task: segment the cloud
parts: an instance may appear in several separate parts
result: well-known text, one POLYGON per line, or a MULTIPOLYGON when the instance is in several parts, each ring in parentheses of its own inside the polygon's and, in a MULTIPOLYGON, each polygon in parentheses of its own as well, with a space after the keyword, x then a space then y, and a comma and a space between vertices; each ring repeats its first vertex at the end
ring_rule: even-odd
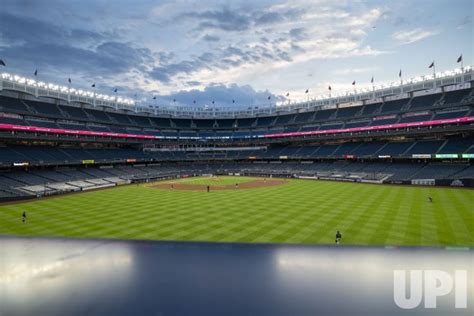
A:
POLYGON ((421 40, 437 34, 436 32, 424 30, 423 30, 419 28, 413 30, 405 31, 400 31, 393 34, 392 37, 400 43, 403 44, 410 44, 421 40))
POLYGON ((379 69, 379 67, 375 66, 371 66, 369 67, 354 68, 350 68, 340 69, 334 70, 334 74, 338 76, 356 74, 360 74, 373 72, 379 69))
MULTIPOLYGON (((9 65, 21 74, 30 74, 38 67, 43 81, 48 79, 54 82, 59 78, 74 76, 74 83, 88 86, 93 79, 101 88, 119 86, 124 93, 128 89, 132 95, 137 91, 145 97, 151 93, 173 96, 176 91, 207 91, 206 95, 226 91, 240 92, 249 82, 260 91, 271 87, 275 91, 288 89, 285 75, 288 71, 305 73, 317 71, 311 66, 321 61, 363 56, 375 56, 386 52, 369 38, 372 26, 380 19, 386 9, 369 2, 351 6, 324 0, 310 1, 248 2, 244 1, 228 2, 195 2, 183 0, 170 1, 164 0, 157 4, 153 1, 141 0, 136 3, 111 6, 102 1, 85 0, 87 5, 72 2, 67 4, 59 0, 53 0, 55 5, 48 9, 35 4, 27 10, 9 2, 0 15, 0 55, 7 60, 9 65), (238 84, 239 89, 234 91, 232 84, 238 84), (207 89, 212 86, 221 88, 207 89)), ((308 85, 304 81, 293 84, 308 85)), ((255 90, 248 95, 260 93, 255 90)), ((361 68, 354 65, 353 69, 361 68)))
POLYGON ((193 18, 200 21, 198 28, 202 30, 211 29, 217 29, 227 31, 241 31, 249 29, 251 24, 250 17, 237 11, 228 9, 229 8, 225 8, 217 10, 209 10, 201 12, 191 12, 183 14, 182 17, 193 18))
POLYGON ((206 42, 214 40, 209 34, 219 37, 220 44, 205 53, 192 55, 172 63, 159 63, 149 73, 150 77, 169 87, 180 86, 179 80, 196 81, 201 83, 200 89, 218 79, 227 84, 246 77, 261 77, 262 73, 315 59, 342 58, 354 56, 372 56, 385 53, 368 45, 362 46, 363 41, 367 36, 367 31, 380 17, 382 13, 379 9, 364 10, 359 13, 338 9, 334 10, 331 6, 303 3, 294 3, 288 6, 276 5, 265 7, 237 8, 224 7, 201 11, 185 12, 174 20, 188 21, 192 37, 196 37, 195 31, 203 33, 199 38, 206 42), (237 38, 233 34, 240 31, 237 38), (335 27, 328 28, 328 24, 335 27))
POLYGON ((305 36, 305 31, 304 27, 297 27, 299 28, 294 28, 290 30, 289 34, 291 38, 298 39, 303 39, 305 36))
POLYGON ((164 96, 157 97, 157 104, 171 105, 169 104, 182 105, 211 106, 213 101, 215 106, 247 106, 251 105, 255 106, 264 105, 268 105, 268 96, 270 96, 273 102, 285 100, 280 96, 278 96, 268 91, 257 91, 247 84, 242 86, 235 84, 226 85, 220 84, 211 84, 202 90, 194 89, 186 91, 181 91, 164 96), (232 102, 234 99, 235 103, 232 102))
MULTIPOLYGON (((0 36, 7 44, 0 46, 0 54, 2 58, 8 60, 8 64, 16 68, 23 68, 23 74, 32 74, 35 68, 39 70, 41 80, 58 81, 58 77, 73 77, 76 84, 89 85, 91 81, 109 81, 112 86, 112 79, 123 73, 127 73, 135 69, 145 70, 145 64, 153 63, 155 58, 149 48, 135 47, 131 43, 119 42, 113 33, 101 33, 79 28, 67 29, 51 23, 32 18, 3 13, 0 16, 0 36)), ((160 55, 163 60, 170 60, 170 54, 164 53, 160 55)))
POLYGON ((462 29, 466 27, 471 27, 472 29, 472 17, 468 15, 466 15, 460 22, 457 26, 456 29, 462 29))
POLYGON ((206 34, 202 39, 205 41, 210 42, 217 42, 221 39, 218 36, 206 34))

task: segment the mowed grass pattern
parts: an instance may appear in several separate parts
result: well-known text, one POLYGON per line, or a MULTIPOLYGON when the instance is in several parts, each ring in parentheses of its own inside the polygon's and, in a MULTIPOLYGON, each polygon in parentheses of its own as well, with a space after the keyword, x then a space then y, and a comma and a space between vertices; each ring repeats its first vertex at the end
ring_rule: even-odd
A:
MULTIPOLYGON (((160 190, 141 185, 132 185, 85 193, 69 195, 23 203, 0 206, 0 234, 9 235, 78 237, 198 241, 288 243, 313 243, 322 244, 333 243, 336 230, 342 231, 344 244, 372 245, 443 245, 474 246, 474 191, 466 189, 434 188, 373 185, 304 180, 291 180, 286 184, 272 187, 208 192, 201 191, 160 190), (29 219, 26 224, 21 224, 21 213, 25 210, 29 219), (433 197, 434 203, 428 203, 428 196, 433 197)), ((214 179, 201 178, 185 180, 194 183, 226 184, 214 179)), ((239 182, 239 178, 224 177, 225 181, 239 182)))

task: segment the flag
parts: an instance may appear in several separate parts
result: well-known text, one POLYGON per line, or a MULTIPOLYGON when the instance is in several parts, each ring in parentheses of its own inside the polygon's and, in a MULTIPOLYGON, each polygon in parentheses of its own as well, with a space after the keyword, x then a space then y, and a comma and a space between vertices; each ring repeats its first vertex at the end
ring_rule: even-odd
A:
POLYGON ((289 97, 289 92, 287 92, 286 97, 289 97))
POLYGON ((267 96, 269 97, 266 99, 270 100, 271 98, 271 96, 267 96))
POLYGON ((1 59, 0 60, 0 66, 6 66, 5 62, 1 59))
POLYGON ((371 81, 372 85, 374 82, 374 77, 372 76, 371 81))
MULTIPOLYGON (((458 57, 457 62, 458 63, 462 62, 463 58, 462 54, 458 57)), ((1 61, 0 59, 0 63, 1 65, 1 61)))
POLYGON ((215 104, 215 102, 216 101, 212 100, 212 104, 215 104))
POLYGON ((353 87, 356 83, 356 82, 355 79, 352 83, 353 87))
POLYGON ((37 76, 38 70, 37 72, 37 68, 34 73, 34 76, 37 76))
POLYGON ((307 94, 309 91, 309 89, 306 89, 305 93, 307 94))
POLYGON ((173 102, 176 102, 176 99, 174 97, 173 102))
POLYGON ((91 86, 93 88, 97 87, 96 86, 94 82, 91 86))
POLYGON ((402 70, 400 68, 399 75, 400 79, 402 75, 402 70))
POLYGON ((68 83, 72 84, 71 83, 71 78, 68 78, 68 83))
POLYGON ((194 105, 196 102, 196 100, 193 100, 194 105))
POLYGON ((118 89, 116 87, 113 92, 116 93, 117 93, 118 89))
POLYGON ((233 98, 232 103, 235 103, 235 100, 233 98))
POLYGON ((153 96, 153 100, 156 100, 156 96, 153 96))
POLYGON ((428 68, 430 68, 434 67, 435 63, 434 65, 434 60, 429 66, 428 68))
POLYGON ((328 87, 329 92, 330 91, 332 90, 332 89, 330 85, 328 87))

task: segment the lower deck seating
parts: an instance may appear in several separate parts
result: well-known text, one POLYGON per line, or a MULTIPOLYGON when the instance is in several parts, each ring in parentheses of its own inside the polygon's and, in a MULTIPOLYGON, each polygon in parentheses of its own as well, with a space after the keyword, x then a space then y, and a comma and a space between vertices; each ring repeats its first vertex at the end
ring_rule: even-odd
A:
MULTIPOLYGON (((414 179, 474 179, 474 165, 470 163, 448 163, 436 162, 426 163, 414 161, 410 162, 357 161, 341 160, 312 162, 286 161, 269 162, 265 161, 253 162, 236 162, 226 161, 186 163, 166 163, 158 165, 129 165, 109 166, 105 168, 90 166, 72 168, 5 171, 0 176, 0 201, 21 196, 51 194, 113 186, 117 183, 140 179, 157 178, 181 175, 218 173, 226 174, 230 172, 237 173, 268 175, 285 175, 292 176, 296 175, 315 176, 323 178, 339 178, 350 179, 354 181, 369 180, 380 181, 384 180, 407 181, 414 179)), ((285 149, 280 149, 279 153, 285 153, 285 149)))

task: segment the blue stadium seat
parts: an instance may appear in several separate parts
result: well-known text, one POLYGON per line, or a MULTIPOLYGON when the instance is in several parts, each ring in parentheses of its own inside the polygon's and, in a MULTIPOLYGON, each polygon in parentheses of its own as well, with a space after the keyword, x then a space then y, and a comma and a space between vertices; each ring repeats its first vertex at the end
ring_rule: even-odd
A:
POLYGON ((439 101, 442 95, 443 94, 439 93, 437 94, 433 94, 422 96, 414 97, 411 101, 410 109, 416 109, 429 108, 433 107, 436 102, 439 101))
POLYGON ((469 110, 463 110, 461 111, 453 111, 441 113, 436 113, 435 117, 434 115, 434 120, 448 119, 457 118, 463 117, 467 115, 468 111, 469 110))
POLYGON ((255 126, 256 122, 256 119, 254 118, 250 118, 246 119, 238 119, 237 121, 238 127, 243 128, 249 128, 255 126))
POLYGON ((472 92, 472 89, 462 89, 464 90, 451 91, 447 93, 445 93, 444 98, 444 104, 454 104, 459 103, 472 92))
POLYGON ((368 104, 363 106, 362 113, 362 115, 371 115, 376 113, 381 108, 382 104, 380 103, 375 103, 371 104, 368 104))
POLYGON ((416 142, 414 146, 409 149, 405 154, 406 155, 419 154, 436 154, 440 147, 444 142, 444 140, 429 140, 425 141, 420 141, 416 142))
POLYGON ((399 99, 401 100, 388 101, 384 103, 381 109, 380 113, 388 113, 399 112, 402 108, 402 107, 408 103, 408 99, 399 99))
POLYGON ((298 113, 295 117, 295 123, 305 123, 310 122, 314 120, 315 112, 305 112, 301 113, 298 113))
POLYGON ((446 143, 438 152, 438 154, 461 154, 467 151, 470 147, 474 145, 474 138, 456 138, 452 139, 449 139, 446 143))
POLYGON ((214 128, 215 120, 201 119, 200 119, 194 119, 193 122, 197 128, 210 129, 214 128))
POLYGON ((171 121, 173 122, 175 127, 179 129, 190 129, 191 127, 191 120, 187 119, 172 119, 171 121))
POLYGON ((0 96, 0 110, 9 113, 13 113, 30 114, 31 112, 21 100, 13 98, 2 96, 0 96))
POLYGON ((336 111, 335 109, 332 109, 328 110, 320 110, 316 112, 315 119, 317 121, 322 120, 326 120, 330 118, 336 111))
POLYGON ((218 128, 224 129, 225 128, 231 128, 235 127, 235 119, 219 119, 218 121, 217 119, 218 128))
POLYGON ((275 116, 271 116, 273 117, 259 117, 257 118, 257 122, 256 127, 264 127, 273 126, 275 123, 275 116))
POLYGON ((359 106, 353 106, 351 107, 339 108, 337 111, 337 118, 351 118, 355 116, 361 109, 361 107, 359 106))
POLYGON ((426 114, 428 115, 424 115, 410 116, 402 117, 399 122, 400 123, 419 122, 431 120, 432 114, 426 114))

